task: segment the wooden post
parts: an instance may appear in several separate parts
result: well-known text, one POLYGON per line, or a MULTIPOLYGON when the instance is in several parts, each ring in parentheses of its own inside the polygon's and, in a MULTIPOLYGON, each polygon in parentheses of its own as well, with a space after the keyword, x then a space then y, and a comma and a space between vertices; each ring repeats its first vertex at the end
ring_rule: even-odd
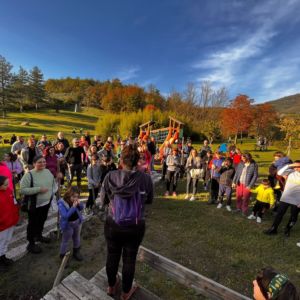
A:
POLYGON ((59 285, 60 282, 63 274, 63 272, 70 256, 70 251, 68 251, 63 258, 62 262, 61 263, 60 267, 56 276, 53 286, 53 288, 58 285, 59 285))

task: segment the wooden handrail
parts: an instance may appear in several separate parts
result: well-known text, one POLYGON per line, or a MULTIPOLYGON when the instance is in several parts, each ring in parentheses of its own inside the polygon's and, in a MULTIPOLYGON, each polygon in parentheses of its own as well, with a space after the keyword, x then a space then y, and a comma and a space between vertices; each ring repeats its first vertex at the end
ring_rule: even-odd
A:
POLYGON ((192 288, 203 295, 215 300, 251 300, 251 299, 208 278, 179 264, 144 247, 140 246, 138 254, 138 260, 147 264, 154 269, 163 273, 173 278, 178 282, 190 288, 192 288))

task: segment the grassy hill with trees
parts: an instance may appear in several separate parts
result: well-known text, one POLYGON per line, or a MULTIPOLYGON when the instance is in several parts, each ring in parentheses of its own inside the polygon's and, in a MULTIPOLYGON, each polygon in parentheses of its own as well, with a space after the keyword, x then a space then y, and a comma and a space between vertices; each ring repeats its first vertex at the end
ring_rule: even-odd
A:
POLYGON ((277 112, 281 114, 299 114, 300 110, 300 94, 294 94, 296 95, 292 95, 281 98, 276 100, 268 101, 267 103, 272 105, 277 112))

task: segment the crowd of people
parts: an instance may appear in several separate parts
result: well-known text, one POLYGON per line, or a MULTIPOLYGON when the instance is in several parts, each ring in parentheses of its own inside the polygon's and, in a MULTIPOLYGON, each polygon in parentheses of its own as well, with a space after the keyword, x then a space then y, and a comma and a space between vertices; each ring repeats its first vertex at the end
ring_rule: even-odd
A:
MULTIPOLYGON (((28 213, 27 238, 28 242, 27 251, 36 254, 43 252, 40 243, 51 243, 50 237, 43 236, 43 231, 50 207, 54 202, 58 204, 60 230, 62 234, 59 256, 63 258, 68 250, 68 241, 73 240, 73 258, 79 261, 84 260, 80 250, 80 235, 84 214, 91 214, 95 206, 95 201, 99 194, 101 210, 107 207, 108 212, 104 228, 104 233, 107 244, 107 257, 106 268, 108 279, 107 293, 113 296, 120 282, 117 272, 121 255, 123 259, 122 299, 128 300, 136 289, 133 282, 137 252, 145 231, 145 205, 153 201, 153 183, 150 175, 154 172, 154 159, 162 166, 161 179, 166 185, 165 197, 178 197, 177 185, 179 178, 186 180, 185 200, 196 201, 199 186, 210 195, 208 204, 216 205, 216 209, 226 208, 228 212, 234 211, 241 214, 251 220, 261 223, 265 212, 271 208, 276 214, 273 224, 265 233, 269 235, 276 234, 283 217, 290 206, 291 215, 285 230, 287 237, 296 222, 300 208, 300 160, 293 162, 281 152, 276 152, 272 163, 269 168, 269 176, 258 181, 258 165, 249 152, 243 152, 234 145, 222 144, 213 152, 208 140, 204 140, 202 147, 197 151, 190 139, 185 145, 178 141, 173 145, 166 141, 160 152, 154 137, 144 136, 141 140, 130 138, 123 140, 118 138, 115 142, 111 136, 104 140, 96 134, 93 138, 87 133, 78 138, 74 137, 70 143, 60 131, 51 143, 45 134, 38 141, 33 134, 26 140, 21 136, 13 136, 11 140, 11 151, 5 154, 0 166, 0 268, 6 268, 13 262, 5 255, 15 227, 20 221, 19 212, 20 208, 28 213), (88 188, 88 199, 85 206, 80 201, 82 176, 87 176, 88 188), (256 194, 256 203, 249 215, 249 202, 252 194, 256 194), (236 208, 232 208, 232 196, 235 190, 236 196, 236 208), (16 189, 19 184, 20 200, 16 189), (76 178, 76 185, 71 184, 76 178)), ((265 297, 256 299, 266 299, 267 281, 258 276, 253 287, 258 286, 265 297)))

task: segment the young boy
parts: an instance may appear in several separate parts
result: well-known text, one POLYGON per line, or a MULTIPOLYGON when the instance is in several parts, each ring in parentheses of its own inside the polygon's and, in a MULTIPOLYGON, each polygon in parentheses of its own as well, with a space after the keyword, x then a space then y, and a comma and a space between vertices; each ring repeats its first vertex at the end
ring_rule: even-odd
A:
POLYGON ((261 184, 257 187, 257 188, 249 190, 253 193, 257 193, 256 202, 253 208, 252 214, 247 218, 251 220, 256 220, 257 224, 262 222, 262 217, 264 212, 271 207, 273 207, 275 203, 275 198, 274 191, 271 186, 270 181, 267 179, 263 179, 261 184))
POLYGON ((226 158, 223 163, 221 168, 219 172, 221 174, 220 177, 219 188, 218 201, 218 205, 217 207, 218 209, 222 208, 223 204, 223 199, 224 193, 226 196, 226 207, 227 211, 231 211, 231 206, 232 187, 232 183, 235 172, 235 170, 232 165, 232 159, 230 158, 226 158))

